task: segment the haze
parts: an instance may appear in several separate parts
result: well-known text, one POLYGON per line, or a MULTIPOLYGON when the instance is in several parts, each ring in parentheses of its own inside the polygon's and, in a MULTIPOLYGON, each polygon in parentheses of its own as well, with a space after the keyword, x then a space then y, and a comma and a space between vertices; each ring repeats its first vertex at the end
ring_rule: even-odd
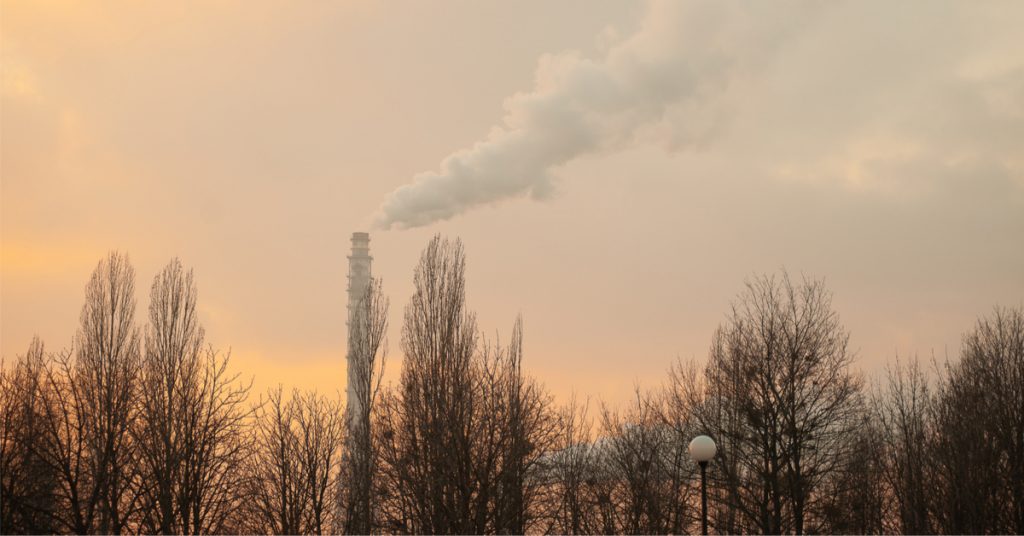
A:
POLYGON ((67 3, 4 1, 2 9, 2 271, 0 275, 1 353, 7 360, 24 352, 35 333, 52 349, 70 346, 90 272, 109 249, 127 252, 136 268, 141 320, 152 276, 174 255, 196 271, 203 324, 212 345, 232 350, 234 367, 264 387, 279 383, 331 392, 344 389, 346 256, 352 231, 371 230, 375 272, 392 301, 389 377, 398 376, 399 330, 417 256, 433 234, 462 237, 468 256, 468 300, 488 334, 508 334, 517 312, 525 318, 525 367, 561 399, 573 392, 619 403, 638 385, 655 386, 676 357, 701 359, 745 277, 782 269, 826 279, 864 371, 874 374, 896 355, 955 355, 962 333, 995 305, 1020 305, 1024 299, 1024 2, 864 2, 740 4, 595 2, 291 3, 67 3))

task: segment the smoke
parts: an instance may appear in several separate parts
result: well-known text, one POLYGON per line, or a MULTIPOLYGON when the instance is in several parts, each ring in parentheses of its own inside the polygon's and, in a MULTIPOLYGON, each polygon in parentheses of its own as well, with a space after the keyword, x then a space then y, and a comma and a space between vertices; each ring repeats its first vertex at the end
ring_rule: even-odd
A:
POLYGON ((673 151, 708 142, 722 121, 721 95, 747 70, 758 67, 808 13, 811 6, 788 10, 776 3, 748 4, 663 2, 651 5, 638 32, 610 46, 602 59, 587 59, 574 51, 542 56, 539 61, 533 91, 513 95, 504 102, 505 115, 484 139, 443 159, 439 171, 423 172, 388 196, 374 217, 375 227, 383 229, 416 227, 451 218, 475 207, 523 196, 544 200, 554 192, 554 169, 582 156, 615 151, 637 143, 658 143, 673 151))

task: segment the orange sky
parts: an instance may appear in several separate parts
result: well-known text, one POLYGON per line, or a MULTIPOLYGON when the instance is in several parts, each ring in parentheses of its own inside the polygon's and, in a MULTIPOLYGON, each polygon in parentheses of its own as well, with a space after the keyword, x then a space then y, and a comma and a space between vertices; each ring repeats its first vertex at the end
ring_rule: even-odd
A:
MULTIPOLYGON (((3 86, 0 131, 0 353, 10 360, 38 333, 52 350, 70 345, 90 271, 107 250, 127 252, 136 268, 141 322, 152 277, 174 255, 195 269, 208 341, 233 353, 237 371, 255 375, 258 389, 280 382, 334 392, 343 389, 345 259, 350 232, 364 229, 391 193, 426 172, 445 177, 442 161, 456 153, 479 166, 453 189, 496 183, 489 162, 473 152, 517 128, 562 128, 570 111, 587 120, 580 132, 557 130, 565 151, 536 164, 553 188, 538 201, 522 189, 461 209, 453 218, 406 230, 373 231, 374 268, 391 299, 390 374, 395 377, 400 363, 399 328, 418 253, 433 233, 462 237, 467 247, 469 302, 487 334, 508 333, 517 312, 525 317, 526 366, 561 399, 573 392, 614 402, 626 400, 635 383, 656 386, 675 357, 703 358, 715 327, 750 274, 782 269, 827 279, 864 371, 875 372, 896 354, 955 354, 962 332, 995 304, 1018 305, 1024 300, 1024 84, 1024 6, 1021 2, 772 4, 771 17, 724 3, 671 5, 623 2, 262 3, 4 2, 0 11, 3 86), (619 63, 624 51, 671 66, 676 86, 657 77, 632 84, 619 63), (620 76, 614 93, 597 93, 587 74, 620 76), (652 100, 664 99, 665 109, 637 111, 652 100)), ((520 163, 538 155, 511 153, 509 162, 520 163)))

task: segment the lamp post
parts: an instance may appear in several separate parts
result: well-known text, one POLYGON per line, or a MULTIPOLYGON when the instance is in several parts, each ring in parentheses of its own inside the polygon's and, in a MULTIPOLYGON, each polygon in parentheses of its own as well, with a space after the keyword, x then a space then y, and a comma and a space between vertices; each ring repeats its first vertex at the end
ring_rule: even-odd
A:
POLYGON ((704 435, 700 435, 691 440, 688 448, 691 458, 699 464, 701 471, 701 500, 702 522, 702 535, 708 535, 707 520, 706 470, 708 462, 715 456, 717 449, 715 442, 708 436, 704 435))

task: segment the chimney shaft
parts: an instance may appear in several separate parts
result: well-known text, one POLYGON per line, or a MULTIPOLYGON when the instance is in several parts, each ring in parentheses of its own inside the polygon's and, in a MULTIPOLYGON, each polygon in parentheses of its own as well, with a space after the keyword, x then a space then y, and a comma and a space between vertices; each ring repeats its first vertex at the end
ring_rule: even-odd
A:
POLYGON ((359 405, 354 388, 356 378, 354 377, 353 362, 357 345, 353 338, 353 328, 357 321, 366 326, 365 319, 356 317, 356 315, 365 315, 366 311, 360 307, 360 301, 365 295, 370 284, 372 263, 373 258, 369 254, 370 233, 362 232, 354 232, 351 238, 351 253, 348 257, 349 262, 347 291, 348 295, 348 318, 347 322, 348 330, 347 379, 347 411, 349 420, 355 419, 359 412, 359 405))

